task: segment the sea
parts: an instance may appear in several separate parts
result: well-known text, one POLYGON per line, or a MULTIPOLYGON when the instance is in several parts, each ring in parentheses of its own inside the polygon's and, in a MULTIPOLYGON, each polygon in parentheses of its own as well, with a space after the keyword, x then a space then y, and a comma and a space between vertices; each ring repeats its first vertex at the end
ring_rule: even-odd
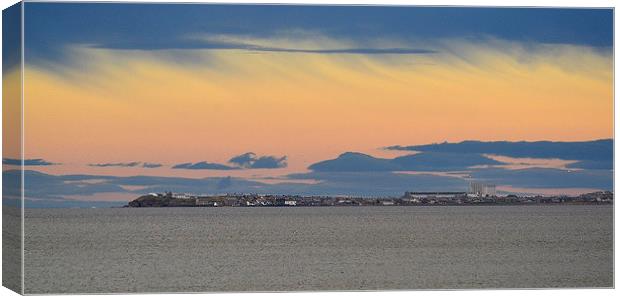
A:
POLYGON ((25 209, 25 293, 102 293, 169 292, 376 290, 607 287, 613 287, 613 205, 580 205, 516 206, 435 206, 236 208, 109 208, 87 209, 25 209))

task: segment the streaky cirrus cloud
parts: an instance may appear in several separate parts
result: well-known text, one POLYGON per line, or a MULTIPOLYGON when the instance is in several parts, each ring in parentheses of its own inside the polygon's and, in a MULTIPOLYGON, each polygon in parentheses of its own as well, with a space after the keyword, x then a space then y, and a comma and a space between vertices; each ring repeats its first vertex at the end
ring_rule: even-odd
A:
POLYGON ((230 159, 228 162, 242 168, 255 169, 268 169, 283 168, 287 166, 287 157, 285 156, 280 157, 270 156, 258 156, 252 152, 249 152, 236 156, 230 159))
MULTIPOLYGON (((58 165, 58 163, 55 163, 47 161, 43 159, 24 159, 23 161, 23 165, 26 166, 43 166, 58 165)), ((6 165, 12 165, 17 166, 22 165, 22 159, 4 158, 3 159, 2 163, 6 165)))
MULTIPOLYGON (((309 137, 299 139, 294 148, 310 154, 324 138, 319 135, 331 134, 329 141, 335 147, 376 147, 390 143, 397 143, 408 135, 410 124, 424 127, 411 141, 432 141, 439 137, 450 139, 487 137, 491 133, 499 138, 545 138, 552 134, 557 138, 593 138, 608 137, 613 116, 606 111, 613 102, 606 72, 612 74, 611 56, 581 48, 560 46, 554 51, 545 48, 518 46, 488 47, 483 43, 464 47, 458 44, 452 48, 455 58, 446 54, 417 56, 414 62, 406 56, 392 57, 338 56, 330 55, 278 54, 259 55, 230 51, 214 53, 142 52, 86 48, 71 57, 82 67, 55 68, 51 71, 34 67, 26 72, 32 88, 28 113, 33 114, 31 133, 41 150, 49 149, 51 138, 46 130, 49 121, 55 119, 46 113, 51 104, 44 89, 59 89, 53 104, 73 106, 75 101, 86 100, 93 103, 84 106, 86 113, 100 112, 83 123, 100 134, 98 146, 81 147, 102 154, 100 147, 118 145, 116 137, 119 132, 139 143, 147 140, 161 146, 164 141, 182 141, 188 134, 205 133, 221 139, 228 145, 244 144, 242 151, 270 151, 281 136, 292 138, 293 131, 313 127, 309 137), (115 123, 104 124, 120 108, 140 108, 153 116, 140 121, 131 129, 117 128, 135 120, 131 114, 118 117, 115 123), (156 140, 134 132, 148 127, 157 127, 166 132, 156 140), (205 63, 182 64, 170 59, 196 55, 205 63), (529 120, 507 121, 500 125, 491 124, 506 118, 512 118, 526 112, 532 116, 529 120), (246 127, 258 121, 265 127, 263 131, 249 131, 246 127), (208 120, 228 123, 226 128, 207 124, 208 120), (98 102, 109 96, 116 98, 99 107, 98 102), (173 90, 181 100, 173 100, 166 94, 173 90), (578 115, 583 119, 566 122, 566 117, 578 115), (167 115, 171 120, 165 123, 156 119, 167 115), (377 132, 375 137, 363 136, 367 131, 377 132), (91 91, 96 85, 101 85, 105 91, 91 91), (440 128, 441 133, 430 132, 432 126, 440 128), (503 93, 503 100, 496 100, 496 93, 503 93), (465 136, 459 132, 459 126, 467 131, 465 136), (538 88, 531 88, 532 81, 537 81, 538 88), (278 90, 263 85, 278 85, 278 90), (586 95, 597 99, 584 101, 586 95), (449 81, 464 81, 455 85, 449 81), (213 94, 205 99, 203 93, 213 94), (418 62, 433 63, 421 66, 418 62), (233 120, 230 112, 237 114, 233 120), (479 119, 469 120, 472 115, 479 119), (470 98, 464 103, 462 97, 470 98)), ((58 122, 55 126, 64 133, 63 138, 70 139, 84 137, 75 124, 58 122)), ((213 155, 219 159, 230 156, 205 145, 191 157, 200 162, 200 154, 213 155)), ((184 147, 170 147, 170 153, 182 155, 184 147)), ((150 159, 156 159, 155 152, 141 150, 150 159)), ((75 110, 65 109, 67 116, 75 110)))
POLYGON ((135 4, 108 4, 94 9, 82 4, 28 3, 25 20, 27 28, 26 37, 29 41, 28 54, 35 57, 57 58, 63 47, 70 43, 93 44, 108 48, 149 50, 156 49, 203 48, 205 43, 185 36, 198 33, 265 36, 272 36, 292 28, 329 33, 335 39, 350 39, 358 43, 371 39, 379 39, 389 35, 399 39, 412 39, 453 38, 459 36, 487 36, 520 42, 598 46, 613 46, 613 9, 549 9, 430 7, 352 7, 281 5, 274 6, 242 5, 167 4, 163 5, 135 4), (519 23, 519 30, 512 27, 512 23, 519 23), (290 18, 282 18, 283 15, 295 15, 290 18), (54 21, 58 19, 67 20, 63 22, 54 21), (141 26, 135 26, 137 20, 141 26))
POLYGON ((130 49, 153 50, 203 49, 204 50, 240 50, 254 52, 267 52, 325 54, 361 54, 365 55, 382 54, 410 55, 413 54, 430 54, 437 53, 437 51, 429 49, 406 47, 348 47, 315 49, 311 48, 276 46, 265 46, 243 42, 225 42, 205 40, 194 40, 192 41, 186 41, 173 44, 168 43, 154 42, 130 43, 126 42, 120 43, 109 43, 96 45, 92 45, 93 48, 114 49, 130 49))

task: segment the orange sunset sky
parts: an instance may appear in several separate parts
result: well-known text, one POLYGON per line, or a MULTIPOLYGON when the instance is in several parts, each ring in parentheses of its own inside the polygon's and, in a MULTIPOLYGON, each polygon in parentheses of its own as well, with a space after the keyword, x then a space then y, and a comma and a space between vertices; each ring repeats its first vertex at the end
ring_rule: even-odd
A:
MULTIPOLYGON (((418 8, 190 5, 150 6, 27 3, 25 7, 25 59, 23 77, 24 159, 42 159, 53 164, 34 168, 48 174, 90 174, 120 176, 145 175, 193 177, 231 176, 261 179, 308 171, 308 166, 351 150, 377 157, 392 158, 409 152, 382 149, 392 145, 413 145, 470 140, 489 141, 585 141, 613 138, 613 54, 607 10, 418 8), (287 164, 273 169, 203 170, 170 170, 174 164, 204 162, 228 165, 231 158, 248 152, 283 159, 287 164), (162 164, 155 168, 96 164, 123 164, 133 162, 162 164)), ((5 96, 18 95, 19 67, 4 67, 5 96)), ((8 148, 4 157, 19 158, 18 150, 8 148)), ((17 120, 5 115, 5 126, 17 120)))

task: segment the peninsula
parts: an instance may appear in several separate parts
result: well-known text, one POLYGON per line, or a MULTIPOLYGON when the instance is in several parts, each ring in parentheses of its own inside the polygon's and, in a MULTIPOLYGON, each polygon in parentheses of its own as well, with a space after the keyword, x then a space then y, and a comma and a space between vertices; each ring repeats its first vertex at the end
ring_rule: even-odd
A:
POLYGON ((613 192, 607 191, 600 191, 574 196, 527 196, 507 195, 503 196, 474 194, 463 192, 406 192, 402 197, 371 197, 335 196, 312 196, 290 195, 260 194, 239 194, 205 195, 183 194, 169 192, 163 193, 152 193, 141 196, 130 202, 124 207, 281 207, 310 206, 431 206, 454 205, 508 205, 565 204, 575 205, 590 204, 613 204, 613 192))

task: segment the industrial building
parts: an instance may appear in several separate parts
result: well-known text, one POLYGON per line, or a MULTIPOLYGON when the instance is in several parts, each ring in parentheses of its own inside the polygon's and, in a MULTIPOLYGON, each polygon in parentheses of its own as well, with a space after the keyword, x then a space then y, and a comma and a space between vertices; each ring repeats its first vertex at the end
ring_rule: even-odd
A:
POLYGON ((489 197, 496 196, 497 194, 496 189, 496 185, 494 184, 488 184, 476 182, 471 182, 469 188, 469 194, 475 195, 479 197, 489 197))
POLYGON ((415 199, 424 199, 422 198, 431 199, 451 199, 463 197, 467 194, 464 192, 405 192, 404 198, 415 199))

